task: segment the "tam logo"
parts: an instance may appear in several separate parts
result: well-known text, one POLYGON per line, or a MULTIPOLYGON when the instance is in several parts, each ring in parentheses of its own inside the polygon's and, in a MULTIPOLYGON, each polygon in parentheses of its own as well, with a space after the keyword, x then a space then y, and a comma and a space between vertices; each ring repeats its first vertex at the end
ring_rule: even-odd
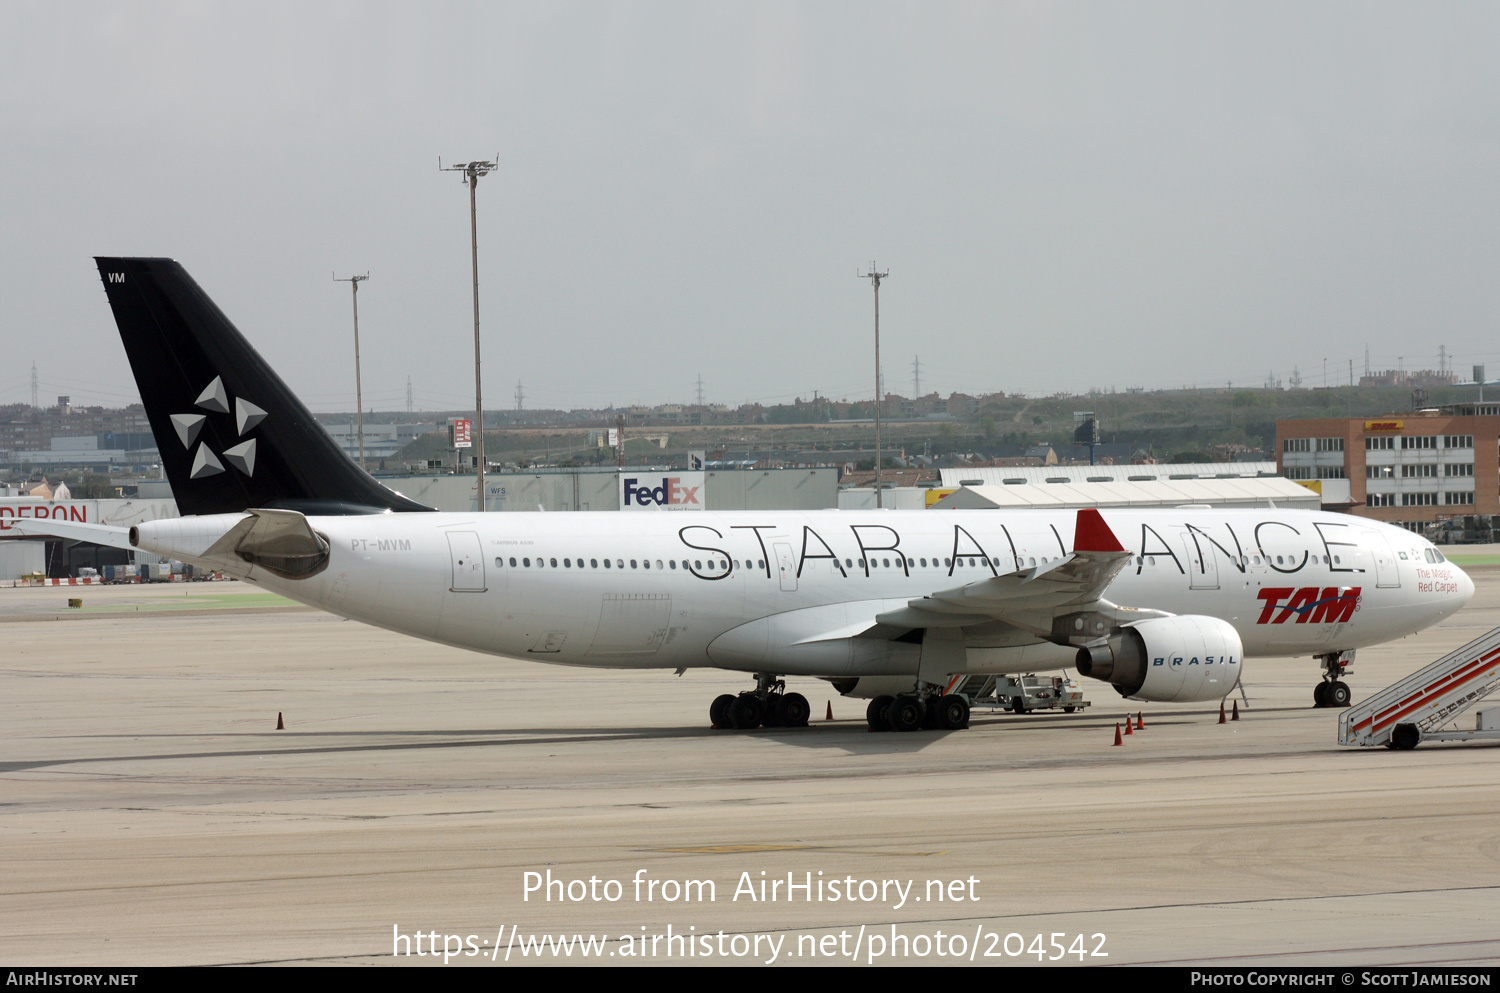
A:
POLYGON ((681 477, 661 477, 659 485, 653 487, 650 480, 641 486, 639 479, 629 478, 623 480, 622 499, 623 507, 658 507, 676 509, 703 509, 698 494, 701 486, 685 486, 681 477))
POLYGON ((1361 587, 1344 588, 1334 587, 1326 588, 1309 587, 1300 589, 1288 588, 1264 588, 1257 595, 1264 605, 1256 624, 1282 624, 1295 614, 1297 623, 1339 623, 1348 622, 1359 605, 1361 587))

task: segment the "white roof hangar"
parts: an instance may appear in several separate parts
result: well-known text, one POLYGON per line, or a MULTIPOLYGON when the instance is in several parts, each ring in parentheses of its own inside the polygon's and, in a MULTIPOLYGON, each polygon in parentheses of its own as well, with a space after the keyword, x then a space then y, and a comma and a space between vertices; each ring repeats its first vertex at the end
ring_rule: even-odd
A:
POLYGON ((1315 510, 1321 507, 1320 494, 1274 473, 1274 464, 1249 463, 1233 464, 1218 463, 1205 465, 1014 467, 942 470, 943 488, 958 488, 932 505, 934 509, 1122 507, 1168 507, 1190 505, 1222 507, 1274 505, 1278 507, 1315 510))

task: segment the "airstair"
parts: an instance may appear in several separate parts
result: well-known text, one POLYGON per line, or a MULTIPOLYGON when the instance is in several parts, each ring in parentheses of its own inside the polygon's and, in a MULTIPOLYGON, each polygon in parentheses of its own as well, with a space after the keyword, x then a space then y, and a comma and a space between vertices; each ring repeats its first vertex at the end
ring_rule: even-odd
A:
POLYGON ((1422 741, 1456 741, 1500 739, 1500 707, 1478 712, 1471 731, 1448 727, 1464 712, 1475 706, 1500 685, 1500 628, 1495 629, 1341 713, 1338 738, 1340 745, 1377 746, 1409 750, 1422 741))

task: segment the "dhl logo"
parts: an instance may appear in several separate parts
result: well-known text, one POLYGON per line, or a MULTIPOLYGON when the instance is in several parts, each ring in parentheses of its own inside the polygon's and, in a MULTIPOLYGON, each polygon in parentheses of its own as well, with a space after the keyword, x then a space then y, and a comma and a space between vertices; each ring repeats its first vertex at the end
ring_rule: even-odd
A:
POLYGON ((1298 589, 1289 588, 1264 588, 1257 595, 1264 605, 1256 624, 1282 624, 1296 614, 1296 623, 1340 623, 1349 621, 1358 606, 1362 588, 1312 587, 1298 589))

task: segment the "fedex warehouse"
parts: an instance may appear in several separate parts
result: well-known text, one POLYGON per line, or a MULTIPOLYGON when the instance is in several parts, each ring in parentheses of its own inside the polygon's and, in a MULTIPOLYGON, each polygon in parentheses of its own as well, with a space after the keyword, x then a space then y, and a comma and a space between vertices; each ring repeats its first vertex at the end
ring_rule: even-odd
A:
POLYGON ((620 506, 622 510, 704 510, 704 502, 701 496, 705 489, 703 472, 680 472, 660 475, 643 474, 636 476, 620 473, 620 506))

